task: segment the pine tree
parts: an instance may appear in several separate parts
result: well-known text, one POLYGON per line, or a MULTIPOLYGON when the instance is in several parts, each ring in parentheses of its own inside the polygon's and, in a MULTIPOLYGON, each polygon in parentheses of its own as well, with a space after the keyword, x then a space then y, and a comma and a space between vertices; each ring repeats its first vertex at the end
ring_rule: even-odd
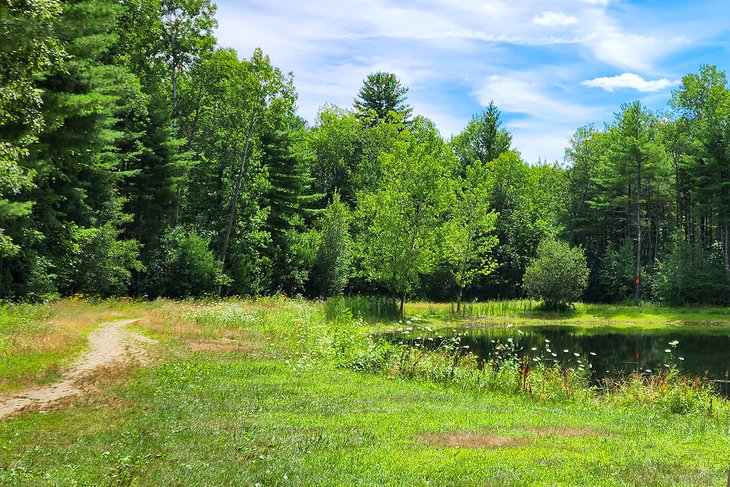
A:
POLYGON ((354 104, 355 111, 358 119, 366 125, 372 126, 384 121, 393 120, 394 115, 399 122, 407 123, 412 113, 412 108, 406 102, 407 87, 402 86, 395 74, 383 72, 369 74, 359 92, 354 104))

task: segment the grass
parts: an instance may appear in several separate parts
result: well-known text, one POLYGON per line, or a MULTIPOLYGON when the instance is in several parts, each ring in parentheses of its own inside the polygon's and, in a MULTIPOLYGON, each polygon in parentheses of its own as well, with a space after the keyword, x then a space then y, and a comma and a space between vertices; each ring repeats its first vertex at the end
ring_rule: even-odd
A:
POLYGON ((564 312, 540 310, 537 302, 526 300, 509 300, 507 301, 490 301, 475 303, 465 303, 463 314, 456 314, 454 305, 450 303, 435 303, 415 302, 407 303, 405 309, 406 315, 425 317, 435 324, 446 323, 448 327, 453 321, 460 322, 465 320, 478 324, 501 324, 508 323, 523 326, 552 324, 590 326, 634 327, 657 328, 680 326, 730 326, 730 307, 686 307, 676 308, 648 305, 640 306, 576 303, 573 309, 564 312))
POLYGON ((86 347, 86 336, 94 327, 103 322, 117 319, 139 317, 155 306, 151 303, 144 303, 127 300, 115 300, 92 302, 81 300, 64 300, 45 305, 0 305, 0 392, 9 392, 37 385, 45 384, 58 380, 63 367, 86 347))
MULTIPOLYGON (((324 305, 276 299, 196 303, 158 302, 140 307, 122 305, 124 312, 145 312, 137 328, 162 340, 163 352, 154 366, 103 383, 99 393, 45 414, 31 413, 0 422, 0 485, 557 485, 725 485, 730 454, 728 417, 702 414, 672 414, 651 405, 609 405, 593 401, 540 402, 523 395, 476 391, 415 376, 409 379, 386 373, 363 373, 342 366, 353 357, 345 356, 367 333, 382 326, 352 321, 342 309, 327 323, 324 305)), ((56 314, 87 305, 65 302, 34 311, 37 322, 52 323, 56 314)))

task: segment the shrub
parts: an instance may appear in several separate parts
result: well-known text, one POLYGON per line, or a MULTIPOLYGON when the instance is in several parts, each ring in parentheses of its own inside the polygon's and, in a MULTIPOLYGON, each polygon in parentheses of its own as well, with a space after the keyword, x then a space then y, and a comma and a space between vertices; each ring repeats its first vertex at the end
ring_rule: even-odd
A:
POLYGON ((724 271, 721 257, 718 252, 708 253, 703 250, 700 245, 691 245, 680 239, 658 264, 654 286, 654 292, 657 299, 664 304, 675 306, 693 303, 716 304, 726 304, 729 290, 724 271))
POLYGON ((162 239, 160 248, 150 268, 150 294, 175 298, 196 297, 215 292, 217 285, 223 283, 225 278, 220 269, 220 261, 215 258, 209 247, 209 240, 198 234, 193 230, 177 227, 167 232, 162 239))
POLYGON ((133 240, 119 240, 120 232, 113 224, 108 223, 100 227, 80 228, 76 230, 77 254, 74 283, 75 292, 87 295, 105 297, 117 296, 126 294, 132 277, 132 270, 142 270, 142 265, 138 259, 139 252, 138 243, 133 240))
POLYGON ((523 285, 527 293, 531 296, 542 300, 545 308, 550 309, 564 309, 574 302, 580 299, 587 285, 589 272, 583 250, 579 248, 572 248, 566 243, 552 239, 546 239, 539 244, 537 257, 528 266, 524 276, 523 285))
POLYGON ((348 283, 351 263, 351 250, 352 242, 349 233, 349 212, 346 204, 341 202, 338 193, 335 193, 332 202, 325 211, 321 224, 320 239, 315 259, 314 267, 312 273, 312 285, 314 293, 324 298, 341 295, 348 283))

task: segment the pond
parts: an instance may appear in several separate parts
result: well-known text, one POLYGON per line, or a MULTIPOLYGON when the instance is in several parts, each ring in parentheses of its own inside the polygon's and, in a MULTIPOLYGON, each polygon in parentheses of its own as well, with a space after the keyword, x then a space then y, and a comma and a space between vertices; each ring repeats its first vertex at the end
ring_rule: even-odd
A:
POLYGON ((441 330, 430 332, 419 328, 391 335, 391 339, 413 344, 419 343, 428 348, 436 349, 447 339, 460 336, 460 345, 483 359, 497 358, 509 353, 524 357, 531 361, 539 361, 562 366, 588 369, 596 382, 606 377, 613 378, 636 371, 644 373, 657 372, 670 365, 675 365, 684 375, 704 377, 713 381, 718 390, 726 397, 730 397, 730 328, 707 328, 632 329, 611 327, 550 326, 468 328, 441 330))

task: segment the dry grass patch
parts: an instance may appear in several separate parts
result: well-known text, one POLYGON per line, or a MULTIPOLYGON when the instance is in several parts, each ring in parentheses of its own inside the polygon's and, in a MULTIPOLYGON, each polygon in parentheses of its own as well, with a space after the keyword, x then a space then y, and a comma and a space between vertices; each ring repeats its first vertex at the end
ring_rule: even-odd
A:
POLYGON ((418 435, 419 441, 429 446, 453 448, 484 449, 523 446, 529 444, 528 439, 488 434, 482 434, 469 432, 463 433, 435 433, 418 435))
POLYGON ((606 436, 604 432, 598 430, 586 428, 574 428, 555 426, 556 427, 546 426, 541 427, 533 427, 526 430, 537 435, 551 437, 549 436, 572 437, 582 437, 603 435, 606 436))
POLYGON ((189 343, 188 348, 194 352, 218 352, 222 353, 229 352, 237 352, 247 354, 259 350, 264 347, 262 345, 253 343, 243 343, 224 338, 224 339, 212 341, 201 341, 189 343))
POLYGON ((84 390, 98 389, 118 384, 140 366, 139 362, 133 359, 125 359, 106 365, 99 366, 88 372, 74 381, 74 385, 84 390))

